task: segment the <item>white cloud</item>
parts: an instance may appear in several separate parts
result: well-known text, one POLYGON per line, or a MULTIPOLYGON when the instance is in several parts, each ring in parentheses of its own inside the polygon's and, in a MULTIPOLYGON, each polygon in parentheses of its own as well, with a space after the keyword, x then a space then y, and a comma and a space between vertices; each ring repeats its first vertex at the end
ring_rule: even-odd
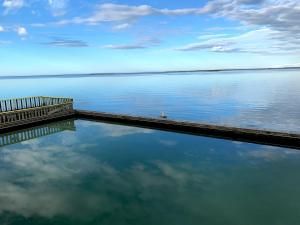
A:
POLYGON ((109 22, 127 20, 143 16, 147 16, 153 14, 154 11, 153 11, 152 7, 146 5, 136 6, 119 5, 115 4, 103 4, 98 6, 97 6, 96 10, 92 16, 86 18, 82 18, 78 17, 71 20, 68 20, 60 21, 60 24, 65 25, 63 24, 68 24, 72 23, 77 24, 87 24, 94 25, 103 22, 109 22))
MULTIPOLYGON (((221 17, 223 18, 237 21, 244 25, 252 25, 255 29, 259 30, 263 28, 269 29, 269 32, 274 32, 277 34, 273 37, 268 37, 268 40, 278 39, 279 41, 284 42, 284 38, 295 45, 300 46, 300 0, 216 0, 212 0, 202 7, 196 8, 166 9, 161 9, 146 5, 133 6, 116 4, 101 4, 97 6, 93 14, 88 17, 76 17, 72 19, 59 21, 57 24, 63 25, 70 24, 81 24, 94 25, 105 22, 125 22, 113 27, 116 29, 124 29, 128 27, 130 21, 146 16, 165 15, 179 16, 186 15, 198 15, 207 14, 213 17, 221 17)), ((212 46, 213 49, 218 51, 226 49, 222 46, 219 48, 213 48, 216 46, 212 46)), ((195 48, 199 45, 195 46, 191 46, 191 48, 195 48)))
POLYGON ((126 29, 130 27, 130 24, 128 23, 121 23, 123 24, 119 24, 112 27, 114 28, 111 29, 116 30, 122 30, 126 29))
POLYGON ((95 12, 89 17, 84 18, 78 17, 74 18, 70 20, 64 20, 57 23, 61 25, 70 24, 86 24, 93 25, 98 24, 103 22, 107 22, 126 21, 135 19, 146 16, 163 14, 164 15, 180 15, 195 14, 199 13, 199 9, 177 9, 173 10, 165 9, 158 9, 151 7, 153 6, 145 5, 134 6, 115 4, 110 3, 106 4, 102 4, 97 6, 95 12))
POLYGON ((176 9, 172 10, 168 9, 155 9, 156 12, 161 14, 168 15, 172 15, 177 16, 181 15, 196 14, 201 14, 201 9, 195 8, 185 8, 183 9, 176 9))
POLYGON ((30 25, 33 27, 46 27, 47 25, 43 23, 34 23, 30 25))
POLYGON ((204 7, 194 8, 170 9, 159 9, 148 5, 128 6, 130 5, 113 4, 111 3, 98 5, 92 15, 86 18, 78 17, 68 20, 60 21, 60 24, 67 24, 71 23, 80 24, 96 24, 104 22, 125 21, 136 19, 140 17, 155 15, 171 15, 175 16, 188 15, 194 15, 209 14, 218 17, 222 17, 239 21, 249 24, 267 26, 269 26, 277 30, 295 30, 299 31, 300 27, 298 22, 300 19, 300 2, 297 0, 279 0, 275 1, 271 0, 216 0, 208 2, 204 7))
POLYGON ((144 45, 140 44, 128 44, 116 45, 110 44, 112 45, 107 45, 103 46, 103 48, 110 49, 128 50, 131 49, 142 49, 147 48, 144 45))
MULTIPOLYGON (((203 49, 207 49, 213 52, 253 52, 257 53, 264 52, 270 53, 299 52, 300 44, 300 0, 212 0, 202 7, 173 9, 163 8, 156 8, 149 5, 131 5, 107 3, 97 5, 94 11, 91 15, 84 17, 79 16, 69 19, 59 21, 53 24, 61 25, 74 24, 95 25, 106 22, 114 23, 113 30, 121 30, 129 28, 134 20, 142 17, 162 15, 171 16, 194 15, 209 15, 213 18, 217 17, 237 21, 248 30, 250 25, 252 31, 238 34, 234 37, 227 34, 213 34, 200 37, 200 41, 177 48, 177 50, 188 51, 203 49)), ((69 0, 47 0, 51 9, 56 16, 65 14, 69 0)), ((136 43, 117 45, 112 44, 103 47, 114 49, 135 49, 148 47, 143 43, 135 42, 136 43)), ((24 0, 4 0, 3 5, 7 11, 14 9, 18 9, 24 6, 24 0)), ((27 34, 25 27, 24 30, 17 33, 22 36, 27 34)), ((35 26, 45 26, 45 24, 35 24, 35 26)))
POLYGON ((25 27, 18 27, 17 30, 17 34, 20 36, 26 36, 28 33, 25 27))
POLYGON ((206 13, 225 18, 236 20, 244 23, 250 25, 266 26, 271 29, 283 32, 290 32, 299 36, 300 26, 299 22, 300 20, 300 0, 237 0, 233 1, 225 0, 215 0, 209 2, 206 6, 202 8, 202 13, 206 13))
POLYGON ((237 35, 233 36, 226 36, 220 35, 218 38, 218 35, 214 36, 206 36, 207 38, 206 40, 204 35, 200 39, 200 41, 183 46, 175 49, 181 51, 194 51, 205 50, 213 52, 245 52, 263 54, 271 54, 294 53, 300 53, 300 47, 299 43, 293 43, 292 38, 287 37, 281 32, 273 30, 269 28, 261 28, 237 35))
POLYGON ((239 52, 240 50, 241 49, 235 48, 234 48, 223 46, 213 46, 211 49, 212 52, 239 52))
POLYGON ((54 16, 61 16, 65 14, 66 12, 66 8, 68 4, 69 0, 48 0, 48 3, 54 16))
POLYGON ((14 11, 19 9, 23 7, 24 5, 24 0, 4 0, 2 5, 5 9, 5 14, 11 12, 9 11, 14 11))
POLYGON ((0 25, 0 32, 4 32, 5 31, 4 27, 0 25))

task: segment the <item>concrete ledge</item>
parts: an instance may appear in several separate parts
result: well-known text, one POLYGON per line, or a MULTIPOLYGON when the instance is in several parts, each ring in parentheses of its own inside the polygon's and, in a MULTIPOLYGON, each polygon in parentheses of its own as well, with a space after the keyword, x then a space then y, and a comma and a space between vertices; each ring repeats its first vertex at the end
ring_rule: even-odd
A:
POLYGON ((45 118, 37 118, 22 122, 12 126, 0 128, 0 133, 4 133, 21 130, 23 129, 45 124, 55 121, 60 121, 66 119, 81 119, 113 123, 122 125, 126 125, 147 128, 155 129, 174 132, 191 134, 195 135, 212 137, 216 138, 247 142, 268 145, 277 146, 296 149, 300 149, 300 134, 296 134, 280 132, 240 128, 208 124, 204 124, 182 121, 177 121, 165 119, 141 117, 107 113, 89 111, 79 110, 74 110, 74 112, 52 116, 45 118))
POLYGON ((274 132, 270 131, 240 128, 226 126, 222 126, 181 121, 177 121, 165 119, 161 119, 141 117, 106 113, 89 111, 79 110, 75 110, 75 114, 76 118, 81 119, 93 120, 98 121, 105 121, 120 124, 148 128, 156 129, 175 132, 204 136, 240 141, 268 145, 284 147, 296 149, 300 149, 300 134, 296 134, 279 132, 274 132))

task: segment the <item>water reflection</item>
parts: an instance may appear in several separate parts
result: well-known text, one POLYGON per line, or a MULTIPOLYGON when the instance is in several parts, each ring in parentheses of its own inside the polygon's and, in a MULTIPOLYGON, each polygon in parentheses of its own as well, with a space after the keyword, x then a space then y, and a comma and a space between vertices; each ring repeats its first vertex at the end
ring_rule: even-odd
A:
POLYGON ((300 152, 282 148, 257 145, 144 129, 84 121, 75 121, 76 132, 65 131, 0 148, 0 224, 153 224, 223 224, 294 225, 299 221, 300 199, 299 185, 300 181, 298 174, 299 168, 300 152))
POLYGON ((21 131, 13 132, 2 134, 0 134, 0 147, 1 147, 22 142, 29 140, 38 138, 56 133, 61 132, 66 130, 75 131, 76 129, 74 122, 74 120, 64 120, 66 121, 61 121, 31 128, 22 130, 21 131))

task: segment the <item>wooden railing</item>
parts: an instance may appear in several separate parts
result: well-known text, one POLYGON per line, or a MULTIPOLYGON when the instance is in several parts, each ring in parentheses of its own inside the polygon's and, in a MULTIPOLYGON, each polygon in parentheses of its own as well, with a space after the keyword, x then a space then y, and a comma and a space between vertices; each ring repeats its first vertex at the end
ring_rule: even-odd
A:
POLYGON ((8 127, 29 122, 50 118, 67 115, 73 112, 73 99, 69 98, 63 98, 45 97, 39 96, 41 97, 31 97, 15 99, 0 100, 0 128, 8 127))
POLYGON ((6 112, 24 109, 28 109, 37 107, 48 106, 63 104, 68 103, 73 103, 73 99, 69 98, 61 98, 49 97, 40 96, 36 97, 32 97, 20 98, 14 99, 0 100, 0 112, 6 112))

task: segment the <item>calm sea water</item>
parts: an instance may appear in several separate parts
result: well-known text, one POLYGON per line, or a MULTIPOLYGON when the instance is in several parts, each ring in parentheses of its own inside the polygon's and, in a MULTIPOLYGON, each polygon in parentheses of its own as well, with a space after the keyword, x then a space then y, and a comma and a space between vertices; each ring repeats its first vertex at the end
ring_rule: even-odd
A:
POLYGON ((177 74, 112 76, 53 79, 0 79, 0 98, 22 97, 34 95, 69 96, 75 99, 76 108, 118 113, 122 113, 158 117, 163 111, 171 119, 187 120, 254 128, 260 128, 285 131, 300 132, 300 70, 271 70, 269 71, 245 71, 209 73, 191 73, 177 74))
MULTIPOLYGON (((75 122, 71 120, 25 131, 30 134, 29 140, 9 145, 8 140, 0 148, 0 224, 11 225, 94 225, 98 224, 105 225, 151 225, 155 224, 190 225, 202 224, 207 225, 297 225, 300 220, 300 175, 300 151, 288 149, 187 135, 79 120, 75 122)), ((7 139, 7 136, 0 135, 0 140, 7 139)), ((10 142, 17 142, 15 137, 10 142)))

